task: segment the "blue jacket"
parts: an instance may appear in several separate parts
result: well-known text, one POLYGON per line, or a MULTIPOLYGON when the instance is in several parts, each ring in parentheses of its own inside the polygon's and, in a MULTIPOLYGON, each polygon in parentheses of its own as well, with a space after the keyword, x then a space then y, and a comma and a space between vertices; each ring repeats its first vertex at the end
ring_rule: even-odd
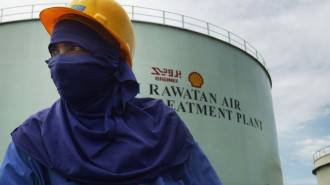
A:
MULTIPOLYGON (((0 185, 82 185, 82 184, 68 180, 55 172, 46 168, 35 160, 17 148, 14 143, 11 143, 8 148, 2 164, 0 168, 0 185)), ((190 157, 184 164, 172 169, 162 176, 150 182, 148 182, 138 185, 222 185, 216 173, 205 155, 196 142, 190 157), (177 176, 178 172, 182 175, 177 176)))

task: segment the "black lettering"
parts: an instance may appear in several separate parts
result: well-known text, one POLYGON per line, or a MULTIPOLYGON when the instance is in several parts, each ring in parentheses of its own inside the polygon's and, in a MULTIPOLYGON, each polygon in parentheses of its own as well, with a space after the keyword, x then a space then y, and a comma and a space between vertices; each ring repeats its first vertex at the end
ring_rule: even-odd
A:
POLYGON ((262 121, 259 120, 255 118, 254 117, 255 125, 257 125, 258 129, 259 127, 261 131, 262 129, 262 121))
POLYGON ((173 100, 167 100, 167 105, 173 108, 174 108, 175 101, 173 100))
POLYGON ((200 101, 204 100, 202 101, 207 102, 208 102, 206 97, 203 91, 202 94, 199 100, 200 101))
POLYGON ((259 122, 255 117, 254 119, 254 123, 257 128, 259 128, 259 122))
POLYGON ((250 118, 248 124, 254 127, 255 127, 253 123, 253 121, 251 117, 250 118))
POLYGON ((240 107, 240 102, 237 100, 235 100, 235 109, 241 110, 240 107))
POLYGON ((216 103, 217 103, 216 98, 216 94, 209 93, 210 97, 210 103, 216 103), (212 101, 213 99, 213 102, 212 101))
POLYGON ((221 115, 224 119, 225 117, 225 109, 218 108, 218 112, 220 113, 218 117, 221 118, 221 115))
POLYGON ((222 106, 224 106, 229 107, 226 97, 224 97, 222 104, 222 106))
POLYGON ((198 97, 199 90, 191 89, 192 93, 193 91, 194 96, 194 100, 198 100, 197 96, 198 97))
POLYGON ((242 115, 241 114, 237 112, 237 122, 240 122, 242 117, 242 115))
POLYGON ((243 116, 243 123, 247 125, 245 118, 245 114, 241 115, 243 116))
POLYGON ((231 115, 232 111, 230 110, 226 110, 228 113, 228 120, 231 120, 231 115))
POLYGON ((192 99, 191 95, 188 90, 186 90, 184 95, 183 98, 187 98, 185 97, 188 96, 188 99, 192 99))
POLYGON ((214 114, 215 110, 215 107, 213 106, 209 106, 209 115, 213 117, 216 117, 216 114, 214 114))
POLYGON ((184 90, 184 88, 181 89, 178 87, 171 86, 172 91, 175 97, 176 97, 178 93, 179 97, 182 97, 182 94, 184 90))
POLYGON ((186 111, 181 101, 177 110, 178 112, 186 112, 186 111), (183 111, 181 111, 181 110, 182 110, 183 111))
POLYGON ((189 107, 189 113, 192 113, 192 106, 196 104, 195 103, 187 102, 186 103, 189 107))
POLYGON ((162 94, 163 97, 166 93, 167 95, 167 96, 171 97, 171 95, 167 87, 166 85, 162 94))
POLYGON ((157 95, 159 95, 158 90, 158 85, 152 84, 150 84, 150 95, 153 95, 155 93, 157 95))
POLYGON ((233 100, 234 99, 230 98, 230 107, 233 108, 233 100))
POLYGON ((197 105, 197 114, 201 113, 205 115, 207 115, 206 109, 206 105, 202 105, 204 106, 202 108, 199 104, 195 104, 197 105))

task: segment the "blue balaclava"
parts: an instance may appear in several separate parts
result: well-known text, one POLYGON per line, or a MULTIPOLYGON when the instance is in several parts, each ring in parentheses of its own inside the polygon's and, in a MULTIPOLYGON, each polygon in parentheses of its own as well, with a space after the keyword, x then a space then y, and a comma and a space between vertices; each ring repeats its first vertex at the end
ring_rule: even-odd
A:
POLYGON ((128 64, 120 57, 118 49, 104 40, 93 30, 87 27, 81 23, 69 20, 64 20, 55 25, 52 35, 50 45, 61 42, 73 42, 87 49, 92 54, 78 55, 66 55, 60 54, 46 61, 50 69, 52 78, 61 97, 71 106, 83 112, 96 112, 103 111, 110 106, 115 107, 117 111, 119 106, 123 106, 127 101, 138 93, 139 89, 134 75, 128 64), (125 84, 119 88, 116 84, 120 82, 125 84), (117 95, 122 96, 119 99, 117 95))
MULTIPOLYGON (((125 60, 120 57, 118 49, 105 41, 93 30, 81 23, 70 20, 63 20, 55 25, 51 38, 51 44, 62 42, 71 42, 76 43, 88 50, 92 54, 74 55, 67 55, 59 54, 46 61, 50 69, 51 76, 61 97, 51 107, 38 112, 30 117, 12 133, 13 141, 17 147, 46 167, 71 180, 87 184, 132 184, 149 181, 161 176, 170 169, 184 163, 188 158, 195 143, 189 131, 174 110, 165 105, 162 101, 149 98, 134 98, 139 90, 134 74, 125 60)), ((179 179, 180 172, 176 171, 179 179)))

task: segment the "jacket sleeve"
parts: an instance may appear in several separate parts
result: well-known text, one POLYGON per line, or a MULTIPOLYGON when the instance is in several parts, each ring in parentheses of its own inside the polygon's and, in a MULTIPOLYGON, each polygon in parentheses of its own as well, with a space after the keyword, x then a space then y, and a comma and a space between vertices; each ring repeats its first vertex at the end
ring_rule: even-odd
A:
POLYGON ((160 177, 153 181, 146 184, 138 184, 141 185, 168 185, 166 184, 175 185, 222 185, 220 180, 208 159, 200 148, 197 143, 196 143, 190 156, 186 162, 182 164, 172 168, 160 177))
POLYGON ((43 178, 41 178, 42 168, 37 162, 22 152, 16 147, 14 143, 11 143, 8 148, 7 150, 1 166, 0 169, 0 185, 37 185, 46 184, 43 178))
POLYGON ((196 185, 206 184, 209 185, 222 185, 222 184, 217 174, 209 161, 197 143, 196 143, 194 148, 190 157, 186 162, 185 165, 188 172, 191 183, 191 184, 196 185))

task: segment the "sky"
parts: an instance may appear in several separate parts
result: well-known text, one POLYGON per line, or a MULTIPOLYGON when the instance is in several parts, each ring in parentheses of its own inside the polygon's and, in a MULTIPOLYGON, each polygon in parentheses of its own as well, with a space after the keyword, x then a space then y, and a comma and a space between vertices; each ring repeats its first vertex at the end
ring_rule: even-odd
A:
MULTIPOLYGON (((329 86, 330 78, 330 34, 330 26, 329 22, 330 12, 330 0, 179 0, 118 0, 119 4, 147 7, 181 14, 202 20, 226 29, 248 41, 260 52, 266 61, 273 82, 272 93, 283 176, 285 185, 317 185, 316 177, 311 172, 314 167, 312 156, 317 150, 330 145, 330 90, 329 86)), ((59 2, 70 2, 63 0, 54 1, 46 0, 0 0, 0 8, 32 4, 59 2)))

